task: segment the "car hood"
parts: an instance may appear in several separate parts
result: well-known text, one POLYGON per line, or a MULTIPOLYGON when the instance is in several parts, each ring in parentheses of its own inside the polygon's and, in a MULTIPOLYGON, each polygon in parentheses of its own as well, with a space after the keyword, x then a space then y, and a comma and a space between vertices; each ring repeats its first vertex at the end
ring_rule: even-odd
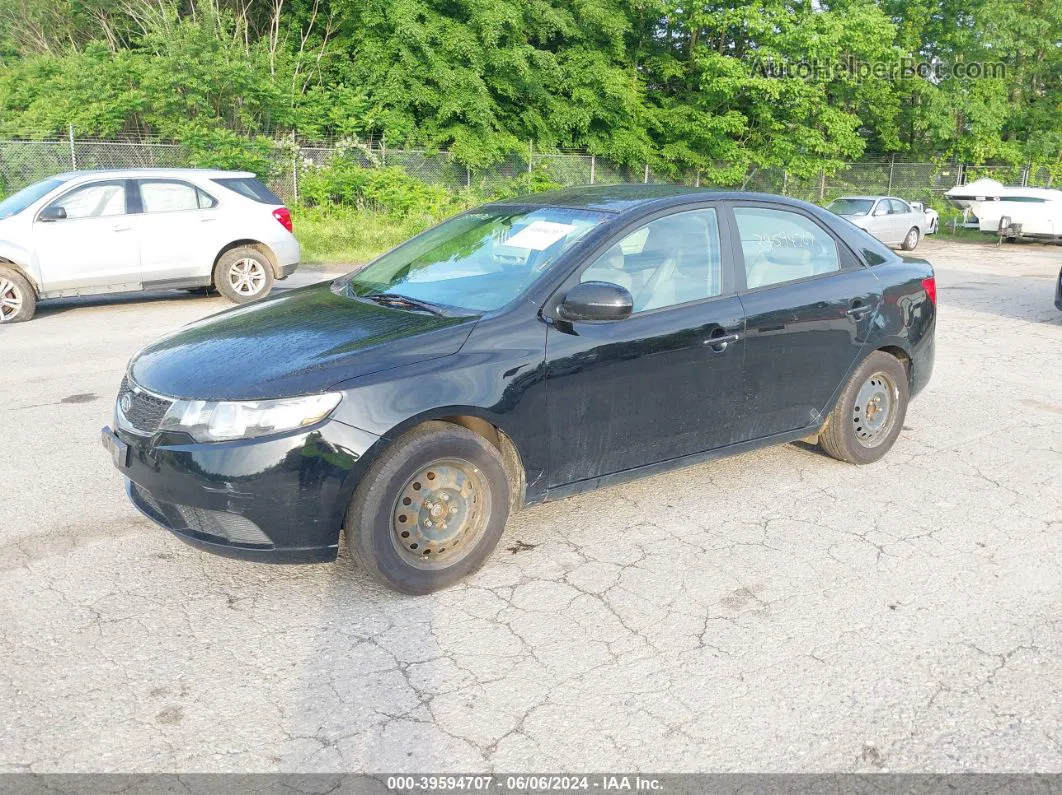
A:
POLYGON ((150 344, 136 355, 130 366, 130 375, 140 386, 164 396, 210 400, 265 399, 322 392, 343 381, 422 360, 449 355, 460 349, 475 323, 476 317, 446 317, 379 306, 334 294, 327 283, 294 290, 252 305, 226 311, 189 325, 150 344))

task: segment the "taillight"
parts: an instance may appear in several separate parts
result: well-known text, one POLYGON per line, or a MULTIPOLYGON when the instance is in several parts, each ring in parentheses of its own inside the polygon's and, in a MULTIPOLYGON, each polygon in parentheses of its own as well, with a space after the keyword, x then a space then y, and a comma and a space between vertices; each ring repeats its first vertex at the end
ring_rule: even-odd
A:
POLYGON ((921 281, 922 286, 926 293, 931 303, 935 305, 937 301, 937 292, 936 288, 935 277, 928 277, 921 281))
POLYGON ((293 232, 293 225, 290 211, 285 207, 281 207, 272 211, 272 214, 274 218, 290 232, 293 232))

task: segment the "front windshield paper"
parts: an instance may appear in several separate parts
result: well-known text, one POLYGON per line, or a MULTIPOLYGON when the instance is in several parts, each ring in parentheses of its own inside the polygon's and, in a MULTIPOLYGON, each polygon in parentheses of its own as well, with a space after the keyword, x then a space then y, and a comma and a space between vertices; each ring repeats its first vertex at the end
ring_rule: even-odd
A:
POLYGON ((575 229, 575 225, 544 221, 535 221, 505 240, 505 244, 509 246, 539 251, 545 250, 575 229))

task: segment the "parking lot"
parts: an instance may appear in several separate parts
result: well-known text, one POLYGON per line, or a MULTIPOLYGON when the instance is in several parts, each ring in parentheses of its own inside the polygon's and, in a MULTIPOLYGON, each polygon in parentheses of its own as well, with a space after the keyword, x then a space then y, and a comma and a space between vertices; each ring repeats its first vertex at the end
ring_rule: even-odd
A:
MULTIPOLYGON (((478 575, 444 592, 412 599, 380 588, 348 563, 278 568, 227 560, 192 550, 134 511, 98 438, 130 355, 165 331, 228 306, 224 299, 169 293, 43 304, 34 321, 0 329, 0 706, 0 771, 527 771, 1062 771, 1062 315, 1052 304, 1062 247, 928 242, 918 249, 937 266, 940 306, 935 377, 909 410, 903 435, 882 463, 863 468, 845 465, 799 444, 755 452, 528 509, 512 518, 499 548, 478 575)), ((299 284, 329 274, 303 271, 299 284)))

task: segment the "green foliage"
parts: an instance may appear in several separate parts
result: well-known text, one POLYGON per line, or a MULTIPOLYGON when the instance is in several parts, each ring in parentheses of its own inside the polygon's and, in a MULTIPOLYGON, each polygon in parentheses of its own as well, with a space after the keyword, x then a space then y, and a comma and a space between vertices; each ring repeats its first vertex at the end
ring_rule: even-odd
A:
MULTIPOLYGON (((970 162, 1029 163, 1062 177, 1062 3, 1054 0, 739 0, 690 5, 677 0, 297 0, 278 4, 262 0, 0 0, 0 136, 61 136, 71 122, 82 136, 157 136, 186 143, 202 163, 265 167, 260 138, 377 137, 391 145, 450 150, 456 163, 475 171, 525 153, 531 141, 538 153, 577 147, 634 170, 648 163, 655 174, 674 178, 698 172, 704 184, 738 184, 753 168, 784 167, 798 181, 868 152, 970 162), (934 62, 945 70, 978 62, 1006 72, 975 78, 940 79, 910 73, 879 80, 836 68, 839 64, 898 66, 905 62, 934 62), (827 68, 822 74, 764 75, 757 67, 769 63, 791 68, 807 63, 827 68)), ((364 192, 378 191, 388 204, 401 204, 410 188, 396 185, 336 186, 371 204, 364 192)), ((548 185, 548 168, 529 180, 548 185)))
POLYGON ((454 195, 438 185, 432 185, 412 177, 398 167, 363 167, 353 155, 335 157, 326 167, 304 166, 300 179, 300 199, 309 207, 325 207, 343 205, 404 217, 414 215, 443 216, 454 204, 454 195))

